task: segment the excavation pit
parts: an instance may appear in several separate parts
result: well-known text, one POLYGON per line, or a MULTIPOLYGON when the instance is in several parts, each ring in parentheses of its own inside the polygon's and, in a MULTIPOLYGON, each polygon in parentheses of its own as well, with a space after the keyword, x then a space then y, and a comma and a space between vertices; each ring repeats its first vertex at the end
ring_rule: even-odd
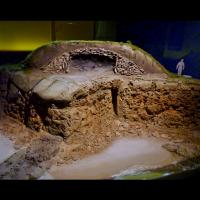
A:
POLYGON ((40 134, 40 132, 44 132, 51 137, 60 137, 63 141, 63 153, 58 153, 63 163, 68 164, 85 157, 102 151, 117 139, 128 137, 147 137, 160 138, 164 139, 166 143, 172 142, 175 146, 166 145, 165 148, 185 158, 197 157, 199 153, 199 147, 200 141, 190 133, 195 129, 199 133, 200 108, 199 104, 200 100, 200 84, 198 80, 188 79, 172 78, 163 68, 160 64, 143 51, 136 49, 131 49, 128 45, 101 43, 93 43, 82 42, 78 43, 68 42, 61 42, 42 47, 35 51, 23 62, 25 67, 22 71, 10 72, 5 72, 8 78, 1 86, 3 93, 2 97, 4 100, 4 110, 5 114, 15 119, 40 134), (185 146, 186 150, 175 144, 178 139, 185 146), (192 148, 189 143, 192 143, 192 148))

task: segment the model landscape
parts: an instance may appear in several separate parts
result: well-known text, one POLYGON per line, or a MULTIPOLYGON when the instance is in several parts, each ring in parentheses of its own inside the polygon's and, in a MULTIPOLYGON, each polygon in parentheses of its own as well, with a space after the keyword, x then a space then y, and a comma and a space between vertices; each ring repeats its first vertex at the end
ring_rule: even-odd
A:
POLYGON ((19 64, 12 66, 1 66, 1 113, 0 128, 2 155, 0 159, 0 179, 153 179, 163 175, 182 171, 199 167, 200 143, 200 81, 190 78, 179 77, 169 72, 155 59, 145 51, 129 43, 125 43, 94 41, 56 41, 38 48, 19 64))

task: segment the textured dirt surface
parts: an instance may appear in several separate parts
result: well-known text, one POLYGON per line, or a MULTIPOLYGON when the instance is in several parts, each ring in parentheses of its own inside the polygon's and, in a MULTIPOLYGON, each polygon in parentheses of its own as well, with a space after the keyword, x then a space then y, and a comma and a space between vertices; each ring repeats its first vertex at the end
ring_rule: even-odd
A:
POLYGON ((48 171, 51 176, 55 179, 107 179, 115 174, 119 173, 124 170, 132 168, 142 169, 149 168, 154 168, 165 165, 169 165, 175 161, 178 161, 178 157, 174 157, 171 153, 166 150, 162 148, 162 143, 166 143, 160 139, 157 139, 153 137, 141 137, 124 137, 117 140, 110 144, 108 148, 98 154, 79 160, 67 165, 67 164, 59 166, 52 166, 48 171))
POLYGON ((78 178, 89 179, 96 179, 101 178, 106 179, 117 173, 120 173, 120 171, 134 168, 139 170, 144 169, 152 169, 161 167, 176 162, 187 159, 196 157, 200 155, 200 140, 199 136, 200 132, 200 128, 190 129, 180 129, 168 128, 164 129, 152 125, 148 127, 141 123, 131 123, 121 122, 119 126, 118 135, 105 141, 97 140, 94 146, 80 143, 80 140, 71 141, 69 140, 63 141, 62 137, 52 136, 45 132, 39 133, 31 130, 25 127, 22 130, 21 124, 16 122, 14 124, 11 118, 6 118, 1 121, 1 133, 5 137, 10 138, 17 152, 14 152, 0 164, 0 175, 1 179, 74 179, 78 178), (117 140, 118 146, 112 147, 112 143, 117 140), (10 129, 5 128, 10 124, 13 124, 10 129), (159 158, 154 161, 151 156, 159 158), (87 177, 86 169, 90 169, 87 177), (110 149, 107 154, 105 149, 110 149), (149 158, 152 162, 147 162, 149 158), (107 167, 103 166, 107 162, 107 167), (31 132, 32 137, 29 136, 31 132), (111 159, 115 157, 117 159, 111 159))
MULTIPOLYGON (((61 70, 57 72, 57 64, 51 60, 56 59, 56 62, 62 62, 56 57, 66 52, 77 53, 87 45, 82 43, 73 43, 69 44, 64 42, 43 47, 35 51, 27 58, 26 63, 33 68, 17 71, 0 72, 0 101, 1 116, 0 125, 1 133, 13 141, 15 147, 18 151, 0 165, 1 178, 20 179, 37 179, 49 168, 53 165, 68 164, 85 157, 102 151, 118 138, 127 137, 153 137, 165 140, 162 148, 178 155, 184 159, 199 156, 200 87, 200 81, 187 81, 170 78, 157 66, 152 63, 150 57, 140 51, 131 49, 127 45, 93 44, 87 44, 95 50, 94 55, 98 48, 107 48, 109 52, 113 51, 141 66, 145 73, 128 76, 116 73, 113 69, 113 63, 109 59, 97 60, 86 51, 87 59, 83 59, 83 52, 71 57, 73 67, 66 73, 61 70), (44 72, 40 69, 44 66, 51 71, 44 72), (49 62, 53 67, 48 66, 49 62)), ((126 67, 130 66, 130 70, 132 65, 130 62, 126 67)))
POLYGON ((2 152, 4 149, 4 157, 7 157, 1 160, 0 167, 0 179, 36 179, 42 175, 53 163, 55 164, 59 157, 62 153, 63 149, 63 139, 57 136, 53 136, 44 132, 39 134, 27 128, 22 128, 20 124, 16 122, 12 123, 12 119, 8 118, 3 119, 5 120, 1 120, 1 126, 0 124, 1 132, 1 137, 7 138, 7 143, 13 144, 13 146, 8 146, 4 148, 0 146, 2 152), (12 127, 8 128, 8 125, 12 125, 12 127))

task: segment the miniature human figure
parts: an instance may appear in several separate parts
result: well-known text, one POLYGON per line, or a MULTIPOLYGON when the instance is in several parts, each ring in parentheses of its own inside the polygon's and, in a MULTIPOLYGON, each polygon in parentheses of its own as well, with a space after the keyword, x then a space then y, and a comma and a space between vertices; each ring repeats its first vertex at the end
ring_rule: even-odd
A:
POLYGON ((178 70, 178 76, 181 76, 182 75, 182 71, 186 68, 185 67, 184 59, 181 59, 181 61, 179 61, 176 67, 176 70, 178 70))

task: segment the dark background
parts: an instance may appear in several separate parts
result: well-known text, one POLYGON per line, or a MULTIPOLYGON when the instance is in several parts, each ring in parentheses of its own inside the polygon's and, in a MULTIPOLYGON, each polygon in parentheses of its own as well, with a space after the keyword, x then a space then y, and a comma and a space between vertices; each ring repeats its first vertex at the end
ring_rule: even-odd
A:
MULTIPOLYGON (((47 40, 71 40, 69 39, 78 40, 107 40, 123 42, 129 41, 145 50, 153 56, 163 65, 172 72, 176 72, 175 68, 178 61, 182 58, 184 58, 186 66, 184 74, 190 75, 196 78, 200 78, 200 20, 130 20, 117 20, 115 21, 69 21, 64 21, 60 22, 49 21, 51 30, 50 31, 51 38, 47 40)), ((31 50, 23 50, 15 51, 6 49, 8 50, 0 50, 0 64, 11 63, 15 63, 23 60, 30 51, 31 50)), ((40 36, 36 35, 31 39, 35 40, 40 36)), ((9 30, 13 28, 8 26, 9 30)))
POLYGON ((144 21, 128 22, 119 22, 117 26, 117 41, 123 41, 130 40, 133 44, 137 45, 142 48, 146 51, 151 54, 162 64, 168 69, 173 72, 176 72, 175 67, 178 61, 182 58, 184 58, 186 66, 184 73, 192 76, 196 78, 200 78, 200 21, 189 21, 183 20, 179 21, 155 20, 142 20, 144 21))

